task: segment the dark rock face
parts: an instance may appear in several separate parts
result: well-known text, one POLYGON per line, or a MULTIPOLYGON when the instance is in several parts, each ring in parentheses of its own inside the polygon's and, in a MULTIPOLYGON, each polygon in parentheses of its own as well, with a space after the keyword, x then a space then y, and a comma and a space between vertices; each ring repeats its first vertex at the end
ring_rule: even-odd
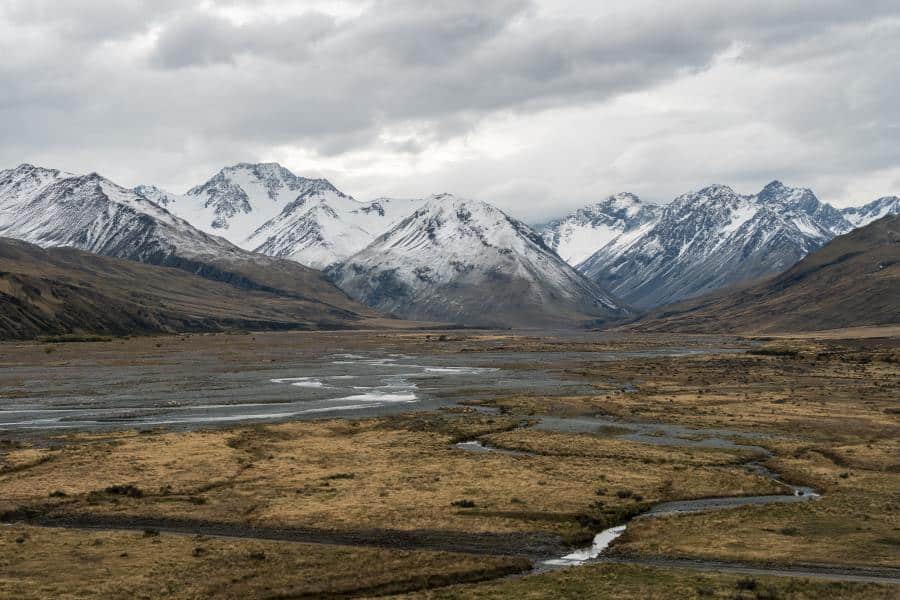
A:
POLYGON ((658 222, 627 249, 601 249, 578 267, 585 275, 635 306, 648 308, 703 294, 725 286, 770 275, 786 269, 839 234, 853 227, 836 209, 819 201, 810 190, 789 188, 777 181, 771 183, 755 196, 741 196, 726 186, 716 185, 681 196, 662 209, 658 222))
POLYGON ((813 331, 852 327, 900 324, 900 215, 889 215, 834 239, 779 275, 758 283, 720 290, 714 293, 656 309, 630 326, 637 330, 700 333, 717 333, 730 332, 753 333, 813 331))

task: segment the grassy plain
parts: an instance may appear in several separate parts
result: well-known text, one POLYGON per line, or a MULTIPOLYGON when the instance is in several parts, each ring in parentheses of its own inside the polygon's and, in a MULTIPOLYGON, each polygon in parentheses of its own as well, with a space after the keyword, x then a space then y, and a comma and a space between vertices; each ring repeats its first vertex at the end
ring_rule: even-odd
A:
MULTIPOLYGON (((900 405, 900 340, 896 337, 743 340, 692 337, 585 335, 574 338, 482 332, 373 332, 170 337, 81 343, 1 345, 0 356, 17 367, 0 375, 5 398, 22 397, 30 373, 45 369, 51 379, 87 357, 110 366, 186 364, 185 370, 238 371, 249 361, 289 364, 298 351, 298 340, 344 351, 355 349, 482 356, 541 351, 551 357, 540 366, 585 383, 586 392, 471 395, 466 403, 474 406, 358 420, 311 421, 190 431, 124 431, 0 441, 0 510, 8 521, 59 520, 70 525, 79 519, 108 525, 149 522, 183 530, 210 524, 235 533, 237 538, 202 537, 122 531, 59 530, 21 524, 0 528, 0 596, 35 598, 70 590, 72 597, 171 596, 343 597, 413 591, 438 598, 563 597, 658 598, 887 598, 897 587, 758 577, 754 589, 741 589, 741 576, 628 565, 596 565, 502 581, 431 588, 519 571, 545 553, 565 552, 567 544, 583 544, 601 528, 624 520, 659 501, 717 496, 783 493, 784 486, 743 469, 747 451, 653 445, 622 439, 623 427, 610 426, 589 434, 540 431, 529 427, 538 416, 595 416, 762 433, 754 442, 773 452, 766 464, 792 483, 810 485, 824 494, 816 503, 761 506, 633 521, 611 550, 617 557, 713 559, 775 565, 802 564, 881 568, 900 567, 900 405), (604 361, 564 353, 636 351, 666 347, 746 347, 750 353, 687 356, 633 355, 604 361), (473 439, 526 454, 474 453, 454 447, 456 442, 473 439), (293 542, 242 538, 261 532, 297 532, 293 542), (496 416, 474 410, 479 404, 501 410, 496 416)), ((525 360, 504 365, 524 377, 534 366, 525 360)))

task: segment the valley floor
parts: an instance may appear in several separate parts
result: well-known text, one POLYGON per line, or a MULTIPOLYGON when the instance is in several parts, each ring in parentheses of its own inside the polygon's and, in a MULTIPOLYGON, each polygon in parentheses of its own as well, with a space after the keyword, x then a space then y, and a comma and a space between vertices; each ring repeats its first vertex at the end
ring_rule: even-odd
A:
POLYGON ((441 400, 356 418, 147 428, 107 423, 101 430, 9 429, 0 436, 0 597, 143 598, 333 598, 397 595, 414 598, 895 598, 900 591, 900 339, 894 329, 882 335, 751 339, 694 336, 483 332, 323 332, 151 337, 77 343, 0 343, 0 408, 42 396, 54 406, 100 402, 111 372, 144 389, 192 389, 198 381, 219 382, 216 395, 264 396, 266 392, 225 375, 272 368, 327 353, 398 353, 494 366, 495 381, 437 393, 441 400), (547 562, 589 545, 595 533, 625 523, 627 528, 597 560, 563 569, 547 562), (727 509, 652 514, 665 502, 714 499, 727 505, 750 497, 763 499, 727 509))

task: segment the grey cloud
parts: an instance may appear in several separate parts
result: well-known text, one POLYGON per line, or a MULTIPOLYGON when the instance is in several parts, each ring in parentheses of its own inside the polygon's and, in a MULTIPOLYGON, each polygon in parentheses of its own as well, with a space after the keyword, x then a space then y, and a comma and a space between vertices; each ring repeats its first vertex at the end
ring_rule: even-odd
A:
POLYGON ((334 18, 318 13, 310 13, 276 22, 237 25, 224 18, 199 12, 194 12, 182 16, 163 31, 158 40, 156 50, 151 60, 158 66, 165 68, 177 68, 225 63, 232 64, 242 55, 256 55, 287 61, 300 61, 307 57, 310 46, 334 30, 334 18))
MULTIPOLYGON (((743 64, 772 74, 759 89, 750 90, 722 113, 673 117, 659 126, 647 142, 612 131, 586 128, 581 132, 595 147, 628 143, 619 155, 633 158, 618 172, 615 165, 595 171, 604 180, 594 188, 580 174, 569 177, 579 188, 554 193, 559 197, 582 199, 583 189, 603 189, 602 186, 636 182, 665 197, 663 190, 682 191, 688 175, 676 181, 677 171, 703 171, 705 165, 691 161, 691 152, 700 153, 679 132, 705 133, 704 143, 747 143, 746 159, 704 174, 707 181, 755 181, 773 162, 746 142, 724 133, 739 125, 730 119, 758 120, 761 130, 776 128, 800 148, 804 156, 781 157, 782 176, 801 183, 817 170, 860 174, 900 163, 900 147, 895 142, 900 119, 900 8, 895 1, 798 0, 794 2, 685 0, 684 2, 585 3, 594 17, 545 17, 538 0, 374 1, 359 16, 337 17, 313 10, 257 13, 241 24, 228 19, 222 8, 253 7, 250 2, 0 0, 0 120, 4 123, 0 164, 42 159, 95 162, 84 170, 116 171, 132 177, 143 171, 163 182, 188 180, 195 171, 215 171, 217 161, 253 160, 277 146, 302 148, 323 156, 340 156, 354 149, 405 155, 427 153, 446 140, 460 138, 507 115, 527 119, 550 110, 601 106, 632 91, 653 94, 665 85, 714 69, 727 48, 740 47, 743 64), (385 141, 381 133, 393 129, 416 131, 416 136, 385 141)), ((529 172, 548 148, 530 152, 527 163, 484 166, 485 173, 458 175, 453 168, 428 180, 452 190, 455 177, 468 192, 534 199, 548 194, 529 172)))
POLYGON ((178 0, 117 0, 113 2, 98 0, 80 0, 76 2, 53 0, 6 0, 0 4, 0 16, 19 26, 49 29, 54 35, 77 41, 98 41, 119 39, 145 31, 177 10, 183 3, 178 0))

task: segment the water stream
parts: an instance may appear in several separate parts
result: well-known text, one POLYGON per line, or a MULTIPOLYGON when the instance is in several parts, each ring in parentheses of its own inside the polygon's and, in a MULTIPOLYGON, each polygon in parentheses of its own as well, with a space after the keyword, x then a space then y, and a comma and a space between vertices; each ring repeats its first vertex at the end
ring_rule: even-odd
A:
MULTIPOLYGON (((604 417, 585 417, 571 418, 546 416, 541 418, 532 428, 539 430, 563 432, 592 433, 602 432, 617 438, 648 444, 695 448, 709 448, 747 451, 753 455, 743 466, 749 471, 770 479, 790 489, 788 494, 730 497, 717 497, 663 502, 652 506, 649 510, 635 517, 631 521, 686 513, 724 510, 743 506, 803 502, 819 499, 820 495, 812 488, 787 484, 777 474, 758 462, 772 456, 771 452, 761 446, 741 441, 764 439, 767 435, 723 429, 702 429, 668 424, 636 422, 604 417)), ((628 522, 608 528, 596 534, 590 546, 577 549, 560 557, 552 557, 540 562, 537 569, 542 570, 575 566, 597 559, 627 530, 628 522)), ((527 455, 531 453, 498 448, 474 440, 455 444, 460 449, 476 452, 498 452, 506 454, 527 455)))

